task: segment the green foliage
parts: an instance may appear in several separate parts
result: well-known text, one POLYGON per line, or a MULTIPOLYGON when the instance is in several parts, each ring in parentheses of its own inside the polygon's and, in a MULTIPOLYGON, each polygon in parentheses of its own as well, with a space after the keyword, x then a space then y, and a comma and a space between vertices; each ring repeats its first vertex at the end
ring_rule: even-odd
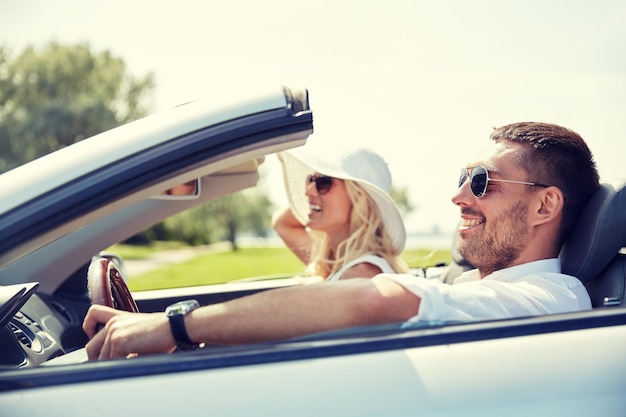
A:
POLYGON ((159 238, 163 240, 178 240, 186 243, 190 245, 198 245, 207 244, 218 240, 218 233, 219 225, 207 215, 205 206, 200 206, 166 219, 162 224, 165 234, 159 238))
MULTIPOLYGON (((109 51, 93 52, 87 44, 67 45, 52 42, 39 49, 29 46, 13 59, 7 47, 0 47, 0 173, 67 145, 144 116, 148 113, 146 101, 155 86, 153 73, 137 78, 128 74, 123 60, 114 56, 109 51)), ((146 245, 159 240, 183 241, 192 246, 227 240, 237 249, 237 236, 245 233, 264 238, 270 229, 272 202, 256 188, 220 198, 212 202, 172 217, 130 238, 127 242, 146 245)), ((392 195, 405 215, 412 210, 405 189, 394 189, 392 195)))
POLYGON ((146 115, 148 107, 143 103, 154 87, 153 73, 137 79, 127 73, 124 61, 111 55, 108 51, 97 53, 92 52, 87 45, 62 45, 53 41, 39 50, 29 45, 14 60, 5 46, 0 49, 0 173, 62 147, 146 115))
POLYGON ((406 188, 398 188, 394 186, 391 191, 391 196, 394 201, 397 205, 402 215, 405 216, 414 210, 414 208, 410 202, 408 195, 408 192, 406 188))
POLYGON ((128 286, 131 291, 137 291, 224 283, 239 279, 277 274, 286 274, 290 276, 304 272, 304 266, 289 249, 282 247, 278 248, 241 248, 236 251, 220 252, 199 256, 189 261, 164 267, 135 277, 128 277, 128 286))
POLYGON ((261 194, 257 189, 243 191, 230 195, 224 196, 206 205, 205 207, 208 217, 222 225, 221 232, 222 233, 221 240, 226 240, 232 243, 235 250, 237 250, 237 244, 236 240, 238 233, 246 231, 251 232, 260 237, 266 236, 267 232, 270 227, 270 221, 272 204, 268 197, 261 194))
POLYGON ((141 244, 148 244, 156 240, 169 240, 180 241, 193 246, 225 241, 231 242, 233 248, 237 250, 237 236, 246 233, 259 237, 266 237, 270 227, 271 211, 273 207, 271 200, 257 189, 252 189, 221 197, 204 205, 189 210, 171 217, 138 235, 132 237, 126 243, 141 244))
POLYGON ((421 249, 407 249, 400 255, 410 268, 427 268, 442 265, 448 265, 451 261, 451 254, 449 249, 430 249, 425 248, 421 249))
POLYGON ((266 195, 261 193, 256 190, 249 190, 249 192, 244 192, 245 204, 241 207, 242 229, 249 231, 258 237, 267 237, 268 233, 267 233, 271 228, 271 213, 274 208, 272 201, 266 195))

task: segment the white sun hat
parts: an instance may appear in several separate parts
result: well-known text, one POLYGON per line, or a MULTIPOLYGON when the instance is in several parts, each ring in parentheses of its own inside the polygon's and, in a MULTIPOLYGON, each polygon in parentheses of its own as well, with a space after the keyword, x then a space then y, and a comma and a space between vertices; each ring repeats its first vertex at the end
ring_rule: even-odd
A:
POLYGON ((302 224, 307 224, 310 210, 309 202, 306 193, 306 177, 311 174, 317 173, 344 180, 350 180, 359 183, 373 200, 378 208, 385 228, 391 239, 392 243, 398 254, 403 251, 406 241, 406 232, 403 220, 398 208, 390 195, 392 187, 391 175, 387 164, 381 156, 366 148, 356 148, 324 153, 319 152, 315 154, 302 148, 279 153, 282 164, 285 187, 291 210, 298 221, 302 224))

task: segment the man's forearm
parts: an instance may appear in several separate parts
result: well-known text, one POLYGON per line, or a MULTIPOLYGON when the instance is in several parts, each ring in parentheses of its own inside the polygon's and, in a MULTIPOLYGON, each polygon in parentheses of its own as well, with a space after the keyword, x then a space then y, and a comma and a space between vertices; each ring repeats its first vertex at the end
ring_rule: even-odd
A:
POLYGON ((324 331, 355 326, 403 321, 415 315, 419 307, 419 298, 395 282, 387 279, 353 279, 336 283, 324 283, 266 291, 224 303, 203 307, 193 311, 185 320, 190 339, 200 342, 220 344, 236 344, 284 339, 324 331))

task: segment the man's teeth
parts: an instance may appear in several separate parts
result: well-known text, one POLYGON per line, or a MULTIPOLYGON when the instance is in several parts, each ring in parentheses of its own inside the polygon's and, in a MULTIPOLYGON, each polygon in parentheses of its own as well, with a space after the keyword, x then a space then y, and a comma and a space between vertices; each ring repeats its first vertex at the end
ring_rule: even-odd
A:
POLYGON ((480 224, 483 222, 480 220, 469 220, 466 219, 462 220, 462 226, 475 226, 480 224))

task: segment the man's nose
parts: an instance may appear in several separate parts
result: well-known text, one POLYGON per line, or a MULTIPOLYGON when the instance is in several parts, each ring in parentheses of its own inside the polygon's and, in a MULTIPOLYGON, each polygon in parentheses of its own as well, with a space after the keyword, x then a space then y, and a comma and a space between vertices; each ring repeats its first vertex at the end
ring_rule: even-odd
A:
POLYGON ((470 188, 469 176, 458 188, 456 192, 452 197, 451 201, 458 206, 471 204, 476 200, 470 188))

